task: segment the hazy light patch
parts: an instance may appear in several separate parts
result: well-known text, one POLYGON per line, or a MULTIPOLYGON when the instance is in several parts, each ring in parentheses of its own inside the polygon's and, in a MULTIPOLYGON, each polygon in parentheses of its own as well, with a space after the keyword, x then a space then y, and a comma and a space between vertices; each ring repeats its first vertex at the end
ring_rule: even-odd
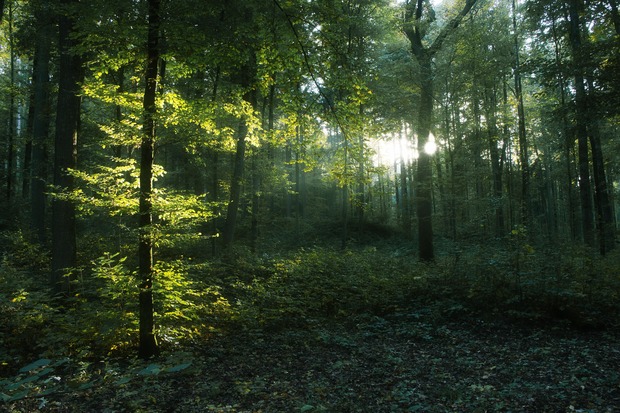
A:
POLYGON ((431 133, 430 133, 427 141, 424 147, 424 152, 428 154, 429 155, 433 155, 437 150, 437 145, 435 140, 435 136, 431 133))
POLYGON ((402 162, 407 163, 418 158, 418 153, 411 141, 407 138, 394 135, 388 136, 376 140, 373 145, 373 149, 375 150, 375 164, 390 167, 397 166, 402 162))

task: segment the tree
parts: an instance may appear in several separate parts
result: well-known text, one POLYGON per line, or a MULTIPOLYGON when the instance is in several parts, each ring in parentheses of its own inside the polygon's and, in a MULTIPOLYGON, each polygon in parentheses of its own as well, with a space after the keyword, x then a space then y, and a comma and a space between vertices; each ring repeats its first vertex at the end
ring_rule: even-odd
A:
POLYGON ((569 34, 573 60, 576 113, 576 130, 579 152, 579 188, 581 204, 582 218, 582 232, 585 243, 590 246, 595 246, 592 198, 592 194, 590 178, 589 150, 588 145, 587 122, 587 108, 585 84, 583 69, 582 65, 578 63, 583 57, 582 53, 579 2, 576 0, 571 0, 569 4, 570 26, 569 34))
POLYGON ((529 207, 530 197, 529 193, 530 179, 528 148, 526 130, 525 112, 523 100, 523 90, 521 74, 520 49, 517 25, 517 13, 516 0, 512 0, 512 18, 514 42, 514 73, 515 95, 517 100, 518 134, 519 160, 521 167, 521 187, 520 216, 522 224, 527 227, 530 223, 530 214, 529 207))
MULTIPOLYGON (((73 7, 78 4, 76 0, 63 0, 61 3, 62 11, 59 17, 59 48, 60 54, 58 82, 59 82, 56 119, 56 132, 54 150, 54 185, 57 190, 71 192, 74 186, 74 178, 68 171, 75 169, 77 161, 77 138, 79 125, 81 100, 80 95, 80 85, 83 78, 82 59, 73 49, 75 40, 73 7)), ((76 221, 74 204, 69 200, 55 197, 52 202, 52 284, 56 292, 68 293, 70 287, 70 273, 76 264, 76 221)))
POLYGON ((477 0, 467 0, 458 14, 449 21, 430 44, 426 45, 428 28, 432 15, 427 18, 424 12, 433 13, 430 5, 422 0, 413 1, 409 0, 406 4, 404 31, 410 42, 412 54, 416 57, 419 67, 420 101, 416 127, 418 138, 418 150, 419 156, 417 169, 416 206, 418 225, 419 259, 423 261, 434 261, 434 253, 432 215, 432 168, 431 155, 425 152, 425 147, 429 139, 433 120, 434 98, 434 80, 433 59, 442 46, 447 37, 455 30, 474 5, 477 0))
POLYGON ((51 5, 46 1, 36 1, 33 5, 36 24, 35 43, 32 74, 33 93, 33 112, 31 174, 30 197, 31 229, 34 237, 42 246, 46 241, 46 231, 45 218, 46 212, 46 188, 48 180, 47 175, 47 144, 50 122, 50 81, 49 77, 51 48, 52 30, 51 15, 52 17, 51 5))
POLYGON ((146 359, 158 354, 158 347, 154 329, 153 286, 154 271, 153 266, 153 246, 154 242, 152 225, 153 213, 153 177, 154 145, 156 134, 156 117, 157 113, 156 98, 158 83, 158 69, 160 57, 160 17, 161 5, 160 0, 148 0, 148 23, 147 54, 143 103, 144 116, 143 123, 143 131, 140 148, 140 170, 139 219, 140 237, 138 250, 140 287, 139 294, 140 310, 139 333, 139 356, 146 359))
MULTIPOLYGON (((248 31, 241 36, 238 40, 244 45, 245 51, 240 57, 241 63, 238 70, 234 71, 232 81, 242 89, 242 111, 237 128, 237 140, 230 189, 230 194, 226 218, 223 231, 223 244, 225 248, 230 247, 234 239, 234 235, 237 224, 237 217, 240 203, 245 165, 245 160, 249 128, 249 124, 257 108, 256 73, 256 46, 252 34, 248 31)), ((246 25, 253 26, 255 17, 251 6, 244 6, 240 12, 240 16, 232 16, 234 22, 240 26, 242 20, 246 25)))
MULTIPOLYGON (((9 88, 9 102, 8 115, 9 119, 8 126, 7 152, 6 179, 6 197, 7 205, 11 200, 14 189, 14 160, 16 127, 15 123, 16 115, 16 70, 15 66, 16 62, 14 24, 14 3, 10 2, 8 12, 8 31, 10 54, 9 61, 9 75, 10 81, 9 88)), ((4 1, 0 5, 0 22, 3 14, 4 1)))

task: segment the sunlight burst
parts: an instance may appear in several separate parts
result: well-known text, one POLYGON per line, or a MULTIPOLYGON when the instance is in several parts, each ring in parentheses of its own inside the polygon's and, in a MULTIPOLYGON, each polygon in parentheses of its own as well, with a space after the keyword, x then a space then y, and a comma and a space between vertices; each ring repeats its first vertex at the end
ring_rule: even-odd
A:
POLYGON ((428 140, 425 145, 424 150, 428 155, 432 155, 435 153, 437 149, 437 145, 435 140, 435 136, 431 133, 430 132, 428 139, 428 140))

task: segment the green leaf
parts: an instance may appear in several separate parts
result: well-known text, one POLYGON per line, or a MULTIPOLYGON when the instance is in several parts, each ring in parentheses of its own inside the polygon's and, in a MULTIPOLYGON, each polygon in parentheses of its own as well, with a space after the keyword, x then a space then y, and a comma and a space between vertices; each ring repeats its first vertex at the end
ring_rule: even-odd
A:
POLYGON ((86 390, 92 388, 94 386, 94 382, 88 382, 81 384, 78 388, 78 390, 86 390))
POLYGON ((124 377, 120 379, 114 384, 118 385, 122 385, 127 383, 131 381, 131 378, 127 377, 124 377))
POLYGON ((48 367, 42 370, 38 373, 37 374, 38 377, 42 377, 54 371, 54 368, 48 367))
POLYGON ((29 372, 36 369, 37 368, 49 365, 49 364, 53 361, 49 359, 40 359, 26 366, 21 368, 19 371, 21 373, 29 372))
POLYGON ((169 372, 178 372, 184 370, 189 367, 190 367, 192 363, 190 362, 191 363, 186 363, 177 365, 169 368, 165 371, 169 372))
POLYGON ((315 407, 311 405, 305 405, 301 407, 300 412, 302 412, 302 413, 311 411, 315 409, 315 407))
POLYGON ((54 393, 57 391, 58 387, 51 387, 43 391, 38 394, 38 397, 43 396, 49 395, 54 393))
POLYGON ((11 397, 10 397, 9 401, 16 401, 24 398, 28 395, 29 391, 27 390, 17 393, 11 397))
POLYGON ((158 374, 161 370, 161 367, 157 364, 151 364, 144 369, 138 372, 138 374, 143 375, 154 375, 158 374))
POLYGON ((58 359, 54 364, 53 362, 52 367, 57 367, 62 365, 70 361, 70 359, 68 358, 58 359))

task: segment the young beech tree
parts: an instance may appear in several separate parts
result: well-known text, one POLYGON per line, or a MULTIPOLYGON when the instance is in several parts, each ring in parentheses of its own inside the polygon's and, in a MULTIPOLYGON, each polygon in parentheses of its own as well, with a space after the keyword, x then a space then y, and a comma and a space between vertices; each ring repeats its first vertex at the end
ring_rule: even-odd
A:
POLYGON ((139 355, 143 358, 150 358, 159 352, 154 330, 153 285, 153 246, 154 242, 152 233, 153 195, 153 175, 154 145, 156 133, 155 126, 155 120, 157 113, 156 101, 158 70, 160 55, 160 0, 148 0, 148 21, 147 54, 145 84, 143 104, 144 113, 143 126, 143 133, 140 148, 140 170, 139 221, 140 235, 138 252, 140 285, 139 300, 140 304, 139 337, 139 355))

